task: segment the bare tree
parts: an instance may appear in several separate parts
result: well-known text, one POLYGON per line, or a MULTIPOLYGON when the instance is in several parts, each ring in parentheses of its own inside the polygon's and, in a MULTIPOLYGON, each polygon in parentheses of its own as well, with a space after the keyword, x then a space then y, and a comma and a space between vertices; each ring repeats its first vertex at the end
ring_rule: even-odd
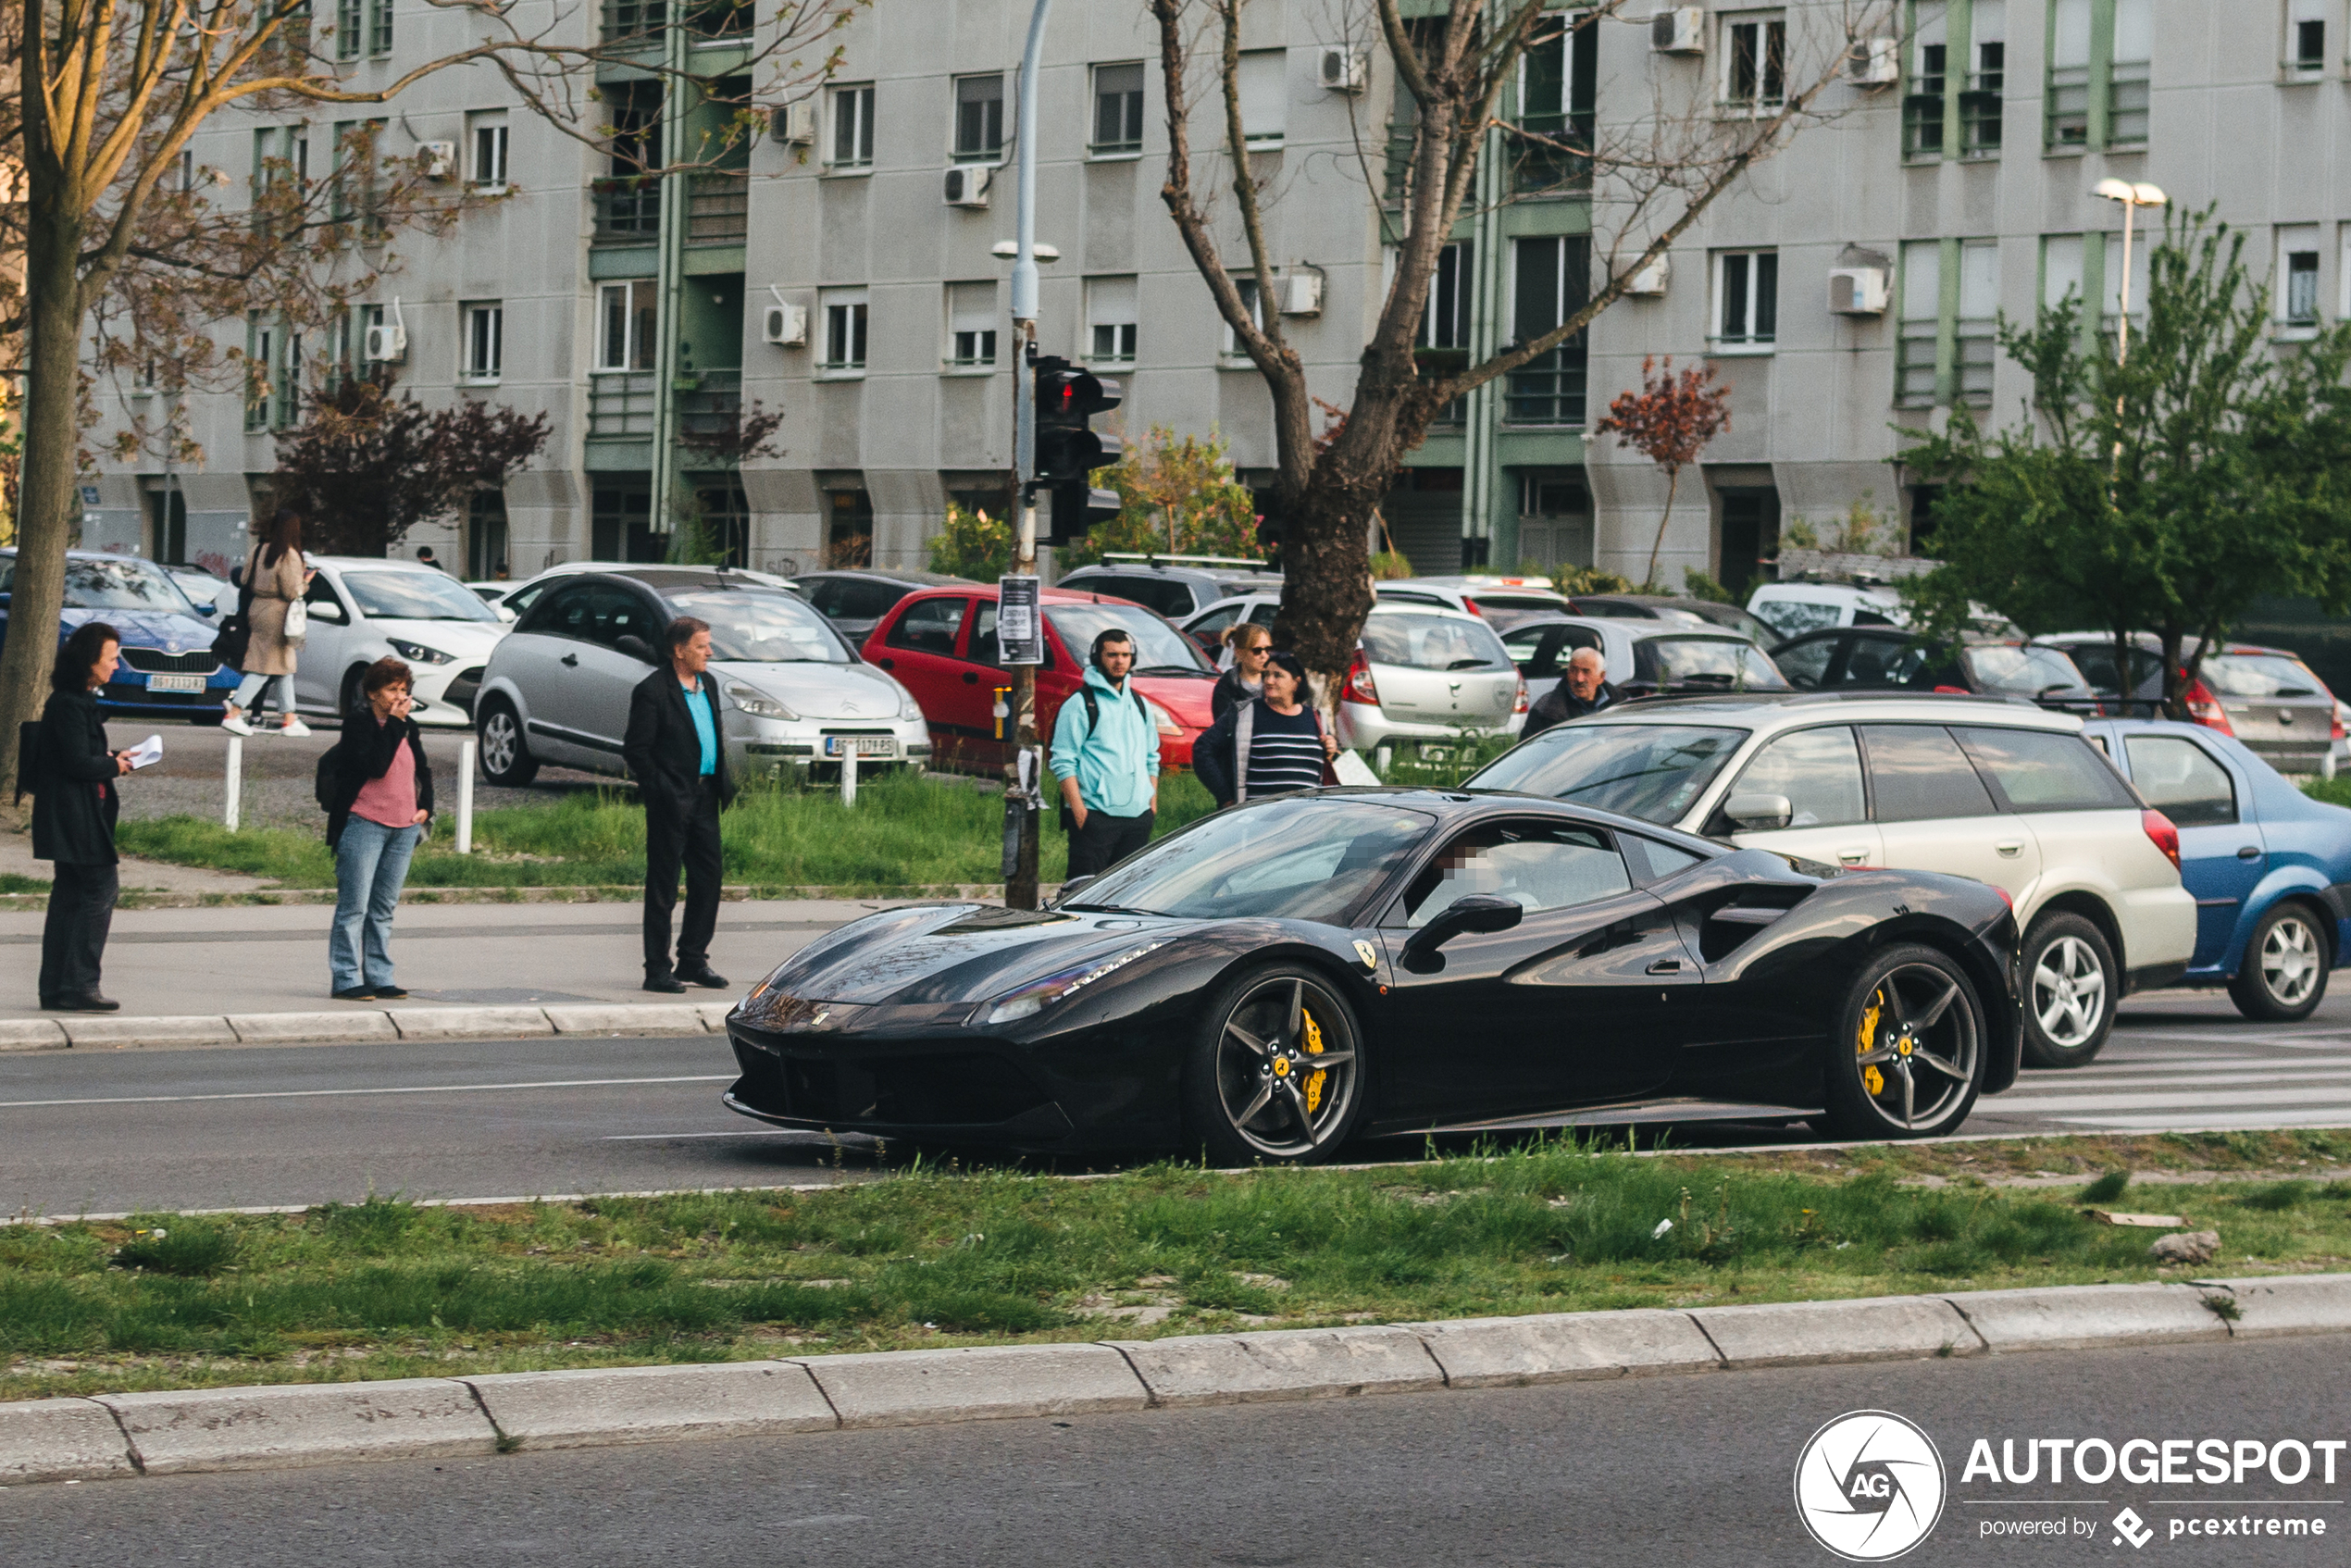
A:
POLYGON ((1345 422, 1318 452, 1305 370, 1275 310, 1257 308, 1278 275, 1266 232, 1270 183, 1252 168, 1243 131, 1239 76, 1243 0, 1148 0, 1158 27, 1170 141, 1163 199, 1223 318, 1271 392, 1286 583, 1275 634, 1298 652, 1327 690, 1335 690, 1372 603, 1366 548, 1368 527, 1402 461, 1447 404, 1564 345, 1624 293, 1632 276, 1662 255, 1714 201, 1804 127, 1827 117, 1818 106, 1860 38, 1890 26, 1892 0, 1842 0, 1791 8, 1785 52, 1750 64, 1775 79, 1735 107, 1717 105, 1710 83, 1678 100, 1661 83, 1645 113, 1620 117, 1606 135, 1574 123, 1545 128, 1499 120, 1497 108, 1530 48, 1620 19, 1628 0, 1605 0, 1568 19, 1544 13, 1557 0, 1451 0, 1441 15, 1407 19, 1400 0, 1370 0, 1369 23, 1400 88, 1396 152, 1404 178, 1384 222, 1396 251, 1388 288, 1362 358, 1345 422), (1589 183, 1595 214, 1594 274, 1586 298, 1551 330, 1478 360, 1417 362, 1413 347, 1442 249, 1470 205, 1479 161, 1496 134, 1512 157, 1549 160, 1562 182, 1589 183), (1213 127, 1213 151, 1194 151, 1195 119, 1213 127), (1230 190, 1232 219, 1218 220, 1219 189, 1230 190), (1224 247, 1238 238, 1243 259, 1228 265, 1224 247))

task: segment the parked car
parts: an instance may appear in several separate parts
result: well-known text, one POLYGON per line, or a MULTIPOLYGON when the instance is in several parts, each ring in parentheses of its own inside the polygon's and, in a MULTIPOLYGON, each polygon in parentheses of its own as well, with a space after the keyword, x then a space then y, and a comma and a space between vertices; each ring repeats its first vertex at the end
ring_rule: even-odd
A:
POLYGON ((505 603, 510 591, 519 585, 507 580, 479 580, 466 582, 463 584, 499 615, 500 619, 511 624, 516 617, 516 611, 505 603))
POLYGON ((1760 584, 1750 595, 1746 609, 1785 639, 1822 628, 1853 626, 1904 626, 1908 618, 1897 590, 1887 586, 1797 582, 1760 584))
POLYGON ((1733 1101, 1819 1116, 1843 1137, 1899 1139, 1957 1131, 1980 1095, 2006 1089, 2017 1077, 2018 1014, 2007 962, 2017 938, 2011 911, 1981 883, 1914 872, 1857 878, 1548 800, 1368 789, 1275 798, 1208 815, 1072 890, 1043 920, 967 902, 872 913, 784 959, 725 1020, 740 1075, 722 1096, 728 1108, 783 1126, 942 1144, 1172 1149, 1234 1165, 1343 1159, 1351 1136, 1556 1125, 1579 1110, 1668 1100, 1733 1101))
POLYGON ((1269 562, 1252 566, 1238 560, 1166 558, 1116 555, 1105 557, 1101 563, 1078 567, 1060 577, 1057 586, 1074 591, 1110 595, 1145 604, 1171 621, 1181 622, 1201 610, 1235 595, 1269 593, 1278 599, 1285 579, 1269 562))
POLYGON ((1552 590, 1549 578, 1508 577, 1475 574, 1448 577, 1428 577, 1375 582, 1375 599, 1384 604, 1436 606, 1486 617, 1498 627, 1507 627, 1531 616, 1572 614, 1571 601, 1552 590))
POLYGON ((232 613, 236 606, 239 591, 237 586, 197 566, 167 565, 163 567, 188 597, 200 616, 214 616, 232 613))
MULTIPOLYGON (((2196 676, 2181 695, 2191 720, 2233 737, 2283 773, 2325 773, 2332 769, 2343 720, 2332 694, 2298 655, 2285 649, 2231 641, 2202 657, 2196 676)), ((2109 632, 2068 632, 2037 639, 2038 644, 2061 650, 2074 658, 2101 696, 2128 696, 2131 713, 2151 716, 2163 697, 2163 668, 2159 641, 2150 633, 2134 633, 2130 641, 2133 680, 2127 694, 2115 678, 2114 640, 2109 632)))
POLYGON ((1785 640, 1785 634, 1738 605, 1685 596, 1627 594, 1578 594, 1573 597, 1573 615, 1591 618, 1675 620, 1714 625, 1736 631, 1765 648, 1785 640))
POLYGON ((1223 640, 1228 628, 1244 619, 1270 628, 1275 623, 1279 604, 1278 593, 1254 592, 1221 600, 1180 621, 1181 628, 1220 668, 1228 667, 1231 662, 1223 640))
POLYGON ((793 587, 835 627, 852 646, 861 646, 889 610, 910 594, 930 588, 978 586, 968 579, 930 571, 844 569, 803 573, 792 580, 793 587))
POLYGON ((308 556, 316 573, 306 595, 308 628, 293 678, 298 708, 338 718, 359 702, 360 679, 368 666, 384 656, 397 656, 414 671, 412 716, 423 727, 469 727, 488 658, 509 628, 491 607, 438 568, 417 562, 368 557, 308 556))
POLYGON ((2243 743, 2204 726, 2159 720, 2102 719, 2090 723, 2085 732, 2179 831, 2182 879, 2198 907, 2196 950, 2180 985, 2227 985, 2237 1009, 2248 1018, 2292 1022, 2310 1015, 2325 994, 2329 971, 2345 961, 2351 925, 2342 890, 2351 883, 2351 811, 2311 799, 2243 743))
POLYGON ((678 616, 692 616, 710 623, 725 743, 730 767, 742 775, 802 767, 821 775, 836 772, 846 749, 853 749, 862 766, 923 766, 931 753, 914 696, 887 672, 866 664, 828 622, 795 593, 742 581, 740 574, 682 566, 650 566, 565 577, 535 598, 492 654, 477 707, 482 771, 493 784, 527 785, 543 763, 619 775, 631 693, 652 669, 666 666, 665 629, 678 616))
MULTIPOLYGON (((67 554, 63 607, 56 633, 60 642, 85 621, 103 620, 121 633, 120 662, 113 678, 97 694, 103 712, 122 716, 184 717, 202 722, 218 722, 241 677, 210 653, 218 630, 166 570, 141 557, 77 550, 67 554)), ((8 606, 12 600, 17 551, 0 550, 0 640, 9 629, 8 606)))
POLYGON ((2043 644, 1971 637, 1963 641, 1955 657, 1940 656, 1919 640, 1894 628, 1854 628, 1808 633, 1773 648, 1772 657, 1793 685, 1802 690, 1838 691, 1887 690, 2019 697, 2063 704, 2086 714, 2097 711, 2096 691, 2062 649, 2043 644))
POLYGON ((1520 621, 1503 633, 1502 641, 1527 684, 1530 701, 1539 701, 1558 683, 1571 656, 1580 648, 1597 649, 1606 660, 1606 678, 1627 695, 1714 691, 1786 691, 1791 685, 1769 657, 1748 639, 1697 619, 1546 617, 1520 621))
MULTIPOLYGON (((997 637, 997 587, 975 584, 966 587, 925 589, 889 610, 864 644, 863 656, 901 680, 918 703, 940 758, 976 765, 1000 765, 1010 753, 1009 742, 999 739, 993 711, 996 689, 1011 686, 1012 675, 1000 663, 997 637)), ((1036 722, 1049 743, 1062 703, 1078 691, 1096 635, 1113 628, 1126 630, 1136 641, 1135 687, 1147 700, 1160 740, 1163 766, 1189 767, 1192 743, 1213 722, 1209 701, 1215 675, 1191 641, 1152 611, 1132 602, 1056 588, 1042 591, 1046 659, 1036 674, 1036 722)))
POLYGON ((1339 694, 1337 732, 1340 746, 1359 750, 1399 743, 1458 746, 1464 731, 1516 733, 1524 728, 1529 702, 1527 687, 1492 626, 1481 617, 1449 609, 1381 601, 1370 611, 1339 694))
POLYGON ((2026 1062, 2050 1067, 2084 1065, 2102 1048, 2122 995, 2179 982, 2197 950, 2197 902, 2181 882, 2179 829, 2144 800, 2088 739, 2079 717, 2000 699, 1822 693, 1797 696, 1670 700, 1603 712, 1545 729, 1470 778, 1468 787, 1521 790, 1561 798, 1731 841, 1851 868, 1895 866, 1977 877, 2010 896, 2021 928, 2026 1062))

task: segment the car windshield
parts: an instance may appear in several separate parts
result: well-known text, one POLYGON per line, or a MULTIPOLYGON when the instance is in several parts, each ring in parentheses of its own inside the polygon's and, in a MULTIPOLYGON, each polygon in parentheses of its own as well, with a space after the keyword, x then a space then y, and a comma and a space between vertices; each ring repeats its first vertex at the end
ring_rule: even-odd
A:
MULTIPOLYGON (((141 558, 126 557, 68 558, 63 605, 68 608, 94 610, 131 610, 193 615, 193 608, 188 598, 168 573, 141 558)), ((12 592, 16 558, 12 553, 0 566, 0 593, 12 592)))
POLYGON ((2067 655, 2052 648, 1996 644, 1971 646, 1962 651, 1962 657, 1978 688, 1982 691, 2035 696, 2052 689, 2076 691, 2087 688, 2080 670, 2067 655))
POLYGON ((1735 604, 1698 602, 1679 607, 1686 613, 1736 631, 1760 642, 1776 641, 1780 634, 1755 616, 1735 604))
POLYGON ((1449 671, 1512 668, 1508 653, 1491 627, 1477 619, 1413 611, 1376 610, 1366 621, 1361 640, 1370 662, 1419 670, 1449 671))
POLYGON ((1278 799, 1211 816, 1161 840, 1080 890, 1070 908, 1109 908, 1188 918, 1279 918, 1335 923, 1400 865, 1427 836, 1436 820, 1428 814, 1363 801, 1311 796, 1278 799))
POLYGON ((2232 653, 2207 657, 2198 668, 2201 678, 2220 695, 2270 699, 2318 697, 2321 694, 2313 677, 2296 662, 2281 656, 2232 653))
POLYGON ((667 594, 667 601, 681 615, 700 618, 710 624, 714 656, 724 661, 768 663, 807 662, 840 665, 852 662, 848 650, 820 613, 797 597, 777 591, 725 591, 667 594))
POLYGON ((1168 671, 1212 673, 1195 644, 1150 611, 1091 604, 1047 606, 1044 615, 1070 653, 1082 666, 1096 637, 1105 630, 1123 630, 1135 644, 1135 673, 1157 673, 1168 671))
POLYGON ((1506 790, 1549 796, 1669 826, 1679 820, 1749 736, 1743 728, 1650 724, 1568 724, 1549 728, 1511 751, 1467 781, 1470 788, 1506 790))
POLYGON ((1656 678, 1660 683, 1741 691, 1785 691, 1791 688, 1769 657, 1750 642, 1724 638, 1666 638, 1647 639, 1641 646, 1650 652, 1656 665, 1656 678))
POLYGON ((473 622, 501 625, 498 616, 466 586, 436 571, 362 571, 344 572, 341 581, 363 615, 370 618, 473 622))
POLYGON ((1780 636, 1791 639, 1806 632, 1838 626, 1842 618, 1841 607, 1834 603, 1781 599, 1767 599, 1750 605, 1751 613, 1774 628, 1780 636))

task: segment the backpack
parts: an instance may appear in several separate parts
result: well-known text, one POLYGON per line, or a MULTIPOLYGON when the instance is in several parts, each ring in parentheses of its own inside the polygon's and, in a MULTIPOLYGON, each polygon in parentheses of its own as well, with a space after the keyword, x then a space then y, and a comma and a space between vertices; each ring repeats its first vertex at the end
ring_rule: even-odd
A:
POLYGON ((255 594, 250 568, 256 564, 257 557, 249 557, 245 566, 238 571, 240 593, 236 611, 222 619, 210 651, 225 664, 241 671, 249 650, 251 633, 250 612, 255 594))
MULTIPOLYGON (((1099 728, 1101 717, 1098 696, 1088 682, 1081 685, 1077 695, 1086 711, 1089 737, 1099 728)), ((1151 724, 1149 709, 1144 697, 1129 679, 1127 692, 1147 726, 1151 724)), ((1064 799, 1059 805, 1060 824, 1064 833, 1074 834, 1076 830, 1074 815, 1064 799)))
POLYGON ((314 795, 318 807, 331 815, 336 808, 335 797, 340 784, 340 753, 345 742, 340 740, 321 753, 316 765, 314 779, 314 795))

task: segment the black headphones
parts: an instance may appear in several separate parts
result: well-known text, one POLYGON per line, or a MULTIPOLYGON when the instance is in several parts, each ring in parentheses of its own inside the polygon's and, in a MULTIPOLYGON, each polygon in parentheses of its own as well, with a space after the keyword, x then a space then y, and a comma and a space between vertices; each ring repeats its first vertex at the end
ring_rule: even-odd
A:
POLYGON ((1124 641, 1132 644, 1134 639, 1124 629, 1113 628, 1101 631, 1093 641, 1088 656, 1088 663, 1094 668, 1107 675, 1102 663, 1102 652, 1107 643, 1124 641))

